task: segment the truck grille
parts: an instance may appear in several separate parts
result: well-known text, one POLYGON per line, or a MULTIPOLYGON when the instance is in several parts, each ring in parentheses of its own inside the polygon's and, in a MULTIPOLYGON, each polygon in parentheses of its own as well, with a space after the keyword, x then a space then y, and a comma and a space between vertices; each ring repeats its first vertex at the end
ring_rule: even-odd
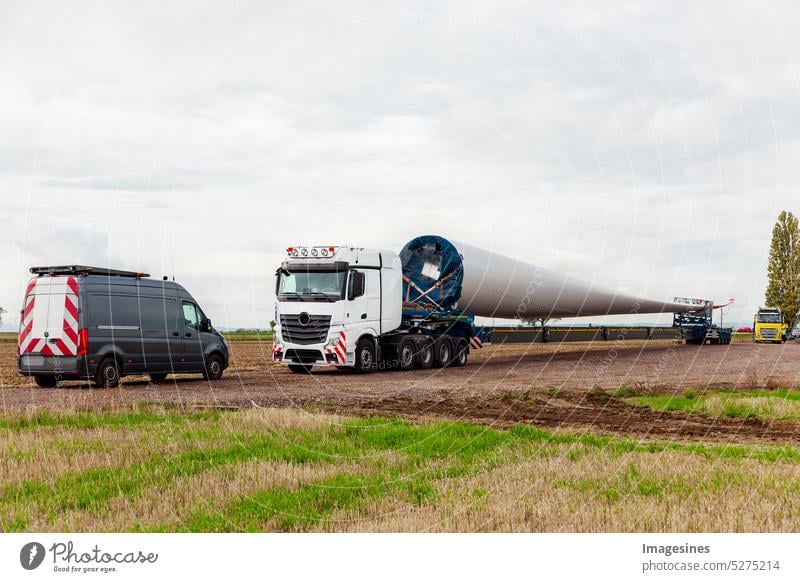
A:
POLYGON ((775 339, 777 336, 777 331, 773 328, 765 328, 761 329, 761 337, 765 339, 775 339))
POLYGON ((327 338, 331 317, 330 315, 312 315, 305 313, 294 315, 280 315, 281 327, 281 332, 283 340, 290 343, 305 345, 323 342, 327 338))

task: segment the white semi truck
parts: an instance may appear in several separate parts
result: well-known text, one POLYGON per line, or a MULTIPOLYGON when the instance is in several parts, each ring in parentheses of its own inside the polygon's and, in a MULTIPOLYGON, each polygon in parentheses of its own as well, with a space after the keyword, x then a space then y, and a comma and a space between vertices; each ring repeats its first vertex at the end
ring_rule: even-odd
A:
POLYGON ((653 301, 622 294, 568 276, 435 235, 417 237, 405 245, 401 252, 329 245, 290 247, 276 274, 275 340, 273 346, 273 361, 288 365, 293 372, 308 373, 314 365, 346 367, 364 371, 388 368, 409 369, 466 365, 470 349, 482 346, 487 330, 474 325, 474 316, 505 318, 561 317, 672 312, 677 314, 695 312, 699 307, 685 303, 653 301))

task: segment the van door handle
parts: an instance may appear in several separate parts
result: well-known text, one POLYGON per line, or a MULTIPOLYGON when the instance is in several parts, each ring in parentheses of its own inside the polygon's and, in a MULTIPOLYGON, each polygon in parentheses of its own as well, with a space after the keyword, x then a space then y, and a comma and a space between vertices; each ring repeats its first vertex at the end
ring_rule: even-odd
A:
POLYGON ((178 331, 173 331, 171 335, 177 337, 180 335, 178 331))
POLYGON ((185 335, 185 337, 192 337, 192 333, 188 332, 186 332, 185 335))
POLYGON ((361 315, 361 319, 366 319, 367 317, 367 313, 365 313, 361 315))

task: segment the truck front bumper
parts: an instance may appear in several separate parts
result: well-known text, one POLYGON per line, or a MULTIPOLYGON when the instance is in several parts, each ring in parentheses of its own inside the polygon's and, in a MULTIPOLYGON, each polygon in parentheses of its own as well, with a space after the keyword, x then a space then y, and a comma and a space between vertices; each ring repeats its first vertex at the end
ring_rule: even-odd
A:
POLYGON ((325 344, 310 345, 290 344, 277 341, 273 343, 272 353, 274 362, 284 364, 296 364, 342 366, 352 365, 354 354, 348 350, 343 331, 325 344))

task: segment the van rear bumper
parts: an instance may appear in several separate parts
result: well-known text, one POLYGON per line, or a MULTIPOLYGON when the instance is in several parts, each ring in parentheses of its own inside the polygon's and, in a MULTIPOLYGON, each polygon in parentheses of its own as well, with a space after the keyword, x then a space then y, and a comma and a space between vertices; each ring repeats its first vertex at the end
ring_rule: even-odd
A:
POLYGON ((19 373, 24 376, 51 375, 60 376, 65 378, 78 378, 90 376, 85 356, 45 356, 30 354, 26 354, 18 357, 17 368, 19 373))

